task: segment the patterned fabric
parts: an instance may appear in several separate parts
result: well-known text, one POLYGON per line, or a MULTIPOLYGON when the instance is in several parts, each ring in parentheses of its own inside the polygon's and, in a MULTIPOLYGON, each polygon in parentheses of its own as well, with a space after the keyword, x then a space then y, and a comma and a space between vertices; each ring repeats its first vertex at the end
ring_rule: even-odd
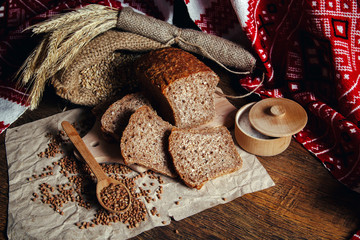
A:
POLYGON ((360 230, 349 239, 351 240, 360 240, 360 230))
MULTIPOLYGON (((298 1, 290 1, 286 4, 281 1, 254 1, 249 1, 249 13, 248 18, 243 26, 250 39, 266 70, 267 76, 267 81, 265 86, 257 91, 263 97, 279 97, 283 96, 295 99, 308 110, 310 117, 307 127, 295 137, 303 146, 320 159, 326 168, 341 182, 353 190, 360 192, 360 104, 360 88, 359 84, 360 62, 360 11, 357 1, 330 1, 320 0, 298 1)), ((246 88, 251 89, 258 80, 247 78, 239 81, 246 88)))
MULTIPOLYGON (((360 192, 360 74, 360 8, 357 1, 345 0, 340 1, 330 0, 291 0, 287 1, 263 0, 212 0, 206 1, 184 0, 191 18, 202 31, 229 39, 236 42, 245 36, 260 60, 258 72, 266 71, 266 82, 255 92, 262 97, 285 97, 297 100, 309 113, 309 122, 305 129, 293 137, 320 160, 336 179, 354 191, 360 192)), ((17 89, 10 80, 16 70, 34 46, 35 41, 22 31, 30 25, 48 18, 55 14, 92 3, 102 4, 118 8, 130 6, 144 13, 172 23, 174 1, 170 0, 151 0, 147 1, 137 0, 60 0, 56 1, 42 0, 8 0, 0 6, 0 132, 4 131, 10 124, 26 110, 27 93, 25 89, 17 89)), ((260 76, 253 75, 238 80, 242 87, 250 91, 260 83, 260 76)))

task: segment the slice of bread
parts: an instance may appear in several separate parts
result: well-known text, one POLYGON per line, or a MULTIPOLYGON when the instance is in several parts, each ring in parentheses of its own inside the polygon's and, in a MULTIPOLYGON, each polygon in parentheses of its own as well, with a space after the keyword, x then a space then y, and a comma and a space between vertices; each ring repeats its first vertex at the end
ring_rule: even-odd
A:
POLYGON ((147 99, 143 94, 139 92, 140 93, 135 93, 129 94, 111 104, 104 113, 101 118, 101 129, 105 139, 110 140, 114 140, 119 141, 121 137, 123 132, 129 121, 131 115, 140 107, 144 105, 150 106, 150 102, 147 99))
POLYGON ((211 121, 215 115, 215 89, 219 81, 219 77, 207 66, 193 55, 183 50, 176 48, 163 48, 165 49, 155 50, 145 54, 137 60, 135 71, 136 75, 141 87, 145 89, 153 103, 154 108, 158 111, 159 115, 168 121, 180 128, 185 128, 196 127, 200 125, 211 121))
POLYGON ((175 169, 186 185, 190 187, 200 189, 208 181, 229 173, 236 171, 242 167, 242 160, 236 149, 233 139, 227 128, 223 126, 201 129, 185 129, 173 128, 169 137, 169 151, 172 157, 175 169))
POLYGON ((147 106, 143 106, 138 109, 135 112, 130 118, 128 126, 125 129, 122 136, 120 144, 121 151, 125 164, 129 165, 132 164, 138 164, 154 171, 171 177, 175 177, 177 176, 174 170, 168 149, 168 138, 173 126, 158 116, 154 110, 147 106))

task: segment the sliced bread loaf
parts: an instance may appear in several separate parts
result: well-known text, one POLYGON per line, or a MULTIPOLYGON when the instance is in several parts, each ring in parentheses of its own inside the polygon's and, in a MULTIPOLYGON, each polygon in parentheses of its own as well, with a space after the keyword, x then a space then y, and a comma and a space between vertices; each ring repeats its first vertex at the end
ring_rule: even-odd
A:
POLYGON ((169 151, 172 157, 175 169, 185 184, 190 187, 200 189, 207 181, 235 171, 242 167, 242 160, 235 146, 231 135, 225 126, 203 129, 183 129, 173 128, 169 137, 169 151))
POLYGON ((145 96, 141 93, 133 93, 125 96, 119 100, 111 104, 104 113, 101 118, 101 129, 103 134, 105 138, 109 140, 114 139, 119 141, 121 137, 123 132, 129 121, 131 115, 140 107, 144 105, 150 106, 150 103, 145 96))
POLYGON ((183 50, 176 48, 163 48, 165 49, 155 50, 145 54, 137 60, 135 71, 141 87, 151 94, 149 98, 154 102, 153 106, 164 119, 181 128, 195 127, 208 122, 212 120, 215 115, 215 101, 214 96, 215 88, 219 81, 219 77, 207 66, 193 55, 183 50))
POLYGON ((145 167, 159 173, 172 177, 176 176, 168 150, 168 138, 173 126, 158 116, 154 110, 147 106, 142 106, 131 115, 128 126, 125 129, 122 136, 120 144, 121 151, 125 164, 129 165, 132 164, 137 164, 145 167))

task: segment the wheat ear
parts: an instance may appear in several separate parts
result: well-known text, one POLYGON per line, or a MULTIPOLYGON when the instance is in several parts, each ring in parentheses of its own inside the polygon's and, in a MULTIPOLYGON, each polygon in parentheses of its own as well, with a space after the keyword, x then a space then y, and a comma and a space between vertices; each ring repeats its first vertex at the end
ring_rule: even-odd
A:
POLYGON ((111 29, 116 27, 116 23, 118 11, 101 5, 89 5, 85 7, 56 17, 39 24, 30 27, 35 34, 46 33, 46 37, 27 59, 21 68, 21 77, 20 81, 24 84, 31 83, 32 87, 30 91, 30 109, 35 109, 39 103, 47 81, 59 71, 67 67, 73 60, 85 45, 97 36, 111 29))
POLYGON ((89 5, 77 10, 64 14, 60 14, 56 15, 50 19, 35 25, 29 27, 28 29, 31 29, 33 33, 38 34, 52 31, 58 29, 58 27, 60 27, 70 23, 78 22, 86 18, 90 17, 94 17, 98 15, 106 14, 109 9, 109 7, 100 5, 92 4, 94 5, 89 5))
POLYGON ((58 71, 62 69, 67 67, 77 55, 79 53, 79 49, 83 47, 93 39, 100 34, 105 32, 115 27, 113 26, 116 25, 116 20, 107 20, 107 21, 100 25, 99 25, 95 28, 93 28, 89 34, 83 34, 82 39, 77 42, 77 46, 80 48, 76 48, 72 46, 72 47, 68 48, 67 53, 66 55, 62 55, 60 61, 58 62, 56 71, 58 71))

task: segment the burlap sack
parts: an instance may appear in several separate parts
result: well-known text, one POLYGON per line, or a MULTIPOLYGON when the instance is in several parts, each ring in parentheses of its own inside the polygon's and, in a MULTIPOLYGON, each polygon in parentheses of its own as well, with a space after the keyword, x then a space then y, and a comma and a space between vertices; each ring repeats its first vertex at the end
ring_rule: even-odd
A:
POLYGON ((122 30, 138 34, 149 38, 169 46, 170 45, 175 43, 182 49, 201 55, 210 59, 225 67, 232 67, 245 73, 252 73, 256 63, 255 57, 246 49, 242 46, 220 37, 213 35, 190 29, 182 29, 163 21, 144 15, 135 12, 130 8, 124 8, 119 12, 116 27, 122 30))
POLYGON ((117 95, 122 95, 134 90, 137 86, 136 80, 132 78, 131 64, 138 56, 147 51, 164 47, 165 45, 150 39, 133 33, 114 30, 110 30, 97 37, 84 47, 73 62, 67 69, 56 74, 52 81, 54 87, 57 94, 61 97, 74 103, 89 106, 94 106, 117 95))

